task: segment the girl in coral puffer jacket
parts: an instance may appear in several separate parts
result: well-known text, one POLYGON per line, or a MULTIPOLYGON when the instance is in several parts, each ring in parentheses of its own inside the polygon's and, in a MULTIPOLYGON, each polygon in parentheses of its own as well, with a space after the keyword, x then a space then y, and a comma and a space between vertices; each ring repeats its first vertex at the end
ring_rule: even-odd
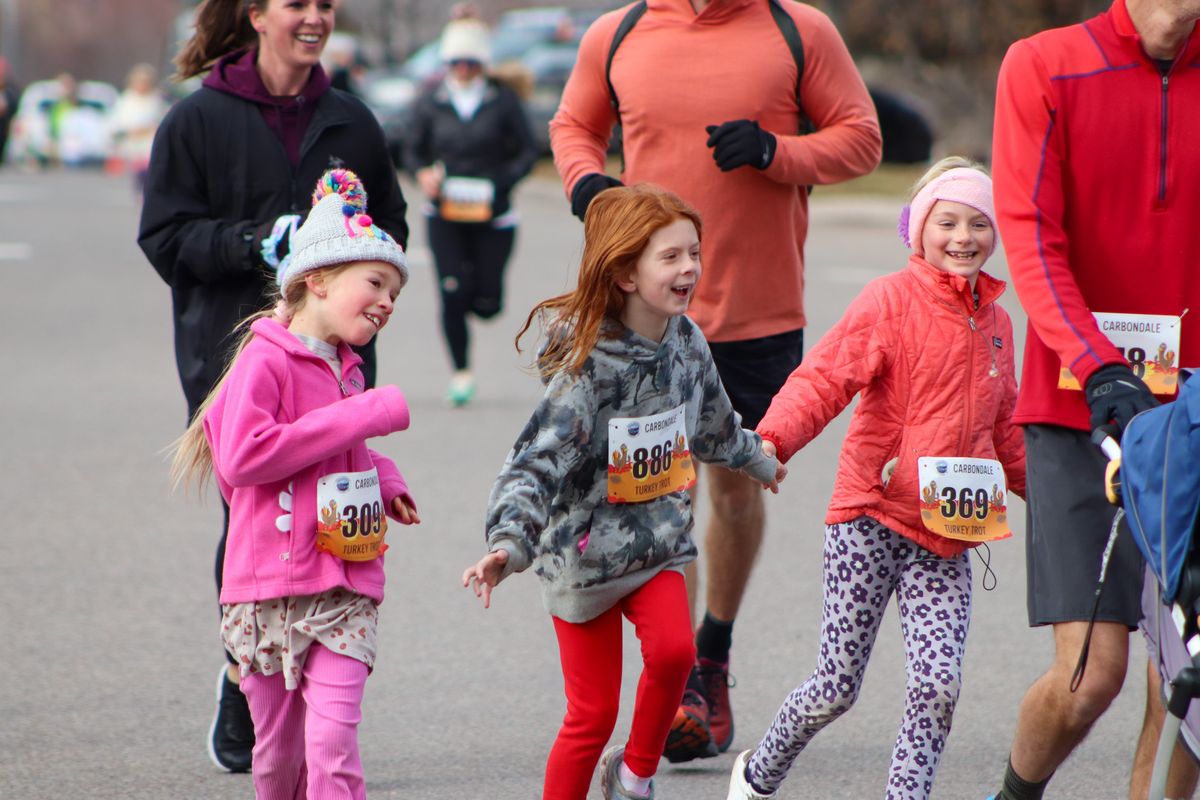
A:
POLYGON ((773 798, 798 755, 816 733, 851 707, 857 696, 886 604, 895 592, 901 615, 907 674, 905 713, 894 748, 886 798, 928 798, 958 697, 971 602, 971 570, 966 550, 982 542, 1007 537, 1007 493, 1024 494, 1025 466, 1022 433, 1012 422, 1016 388, 1011 318, 996 303, 1006 284, 979 270, 995 249, 996 231, 990 179, 981 167, 959 157, 936 163, 917 184, 900 220, 900 233, 913 252, 905 269, 872 281, 788 379, 756 430, 784 462, 812 439, 859 394, 860 399, 847 434, 826 522, 822 638, 817 669, 787 697, 761 744, 736 759, 728 798, 773 798))

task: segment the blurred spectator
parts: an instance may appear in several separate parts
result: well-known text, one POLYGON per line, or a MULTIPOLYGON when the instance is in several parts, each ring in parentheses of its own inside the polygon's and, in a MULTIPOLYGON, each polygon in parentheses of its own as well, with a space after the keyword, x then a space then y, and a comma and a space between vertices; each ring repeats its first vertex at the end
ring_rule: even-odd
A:
POLYGON ((330 36, 325 53, 325 65, 328 71, 331 87, 361 97, 360 81, 364 68, 357 41, 353 36, 335 32, 330 36))
POLYGON ((4 158, 10 124, 17 111, 20 92, 10 77, 8 60, 0 56, 0 164, 4 163, 4 158))
POLYGON ((69 73, 62 73, 57 78, 60 88, 58 99, 51 106, 49 114, 50 156, 69 168, 94 166, 102 161, 101 154, 106 152, 108 135, 104 112, 93 104, 80 102, 77 80, 69 73))
POLYGON ((474 2, 458 2, 451 6, 449 16, 451 21, 469 19, 482 20, 482 14, 478 4, 474 2))
POLYGON ((503 274, 514 245, 518 217, 509 202, 512 189, 531 169, 538 155, 521 100, 509 85, 484 73, 491 58, 490 34, 485 24, 475 18, 457 18, 448 23, 441 37, 441 56, 448 69, 445 79, 422 94, 414 106, 405 140, 404 164, 417 180, 424 195, 430 243, 438 273, 442 312, 442 327, 455 371, 446 394, 452 406, 468 404, 475 390, 469 359, 468 315, 489 320, 502 310, 503 274))
POLYGON ((114 142, 114 158, 119 165, 134 176, 135 186, 140 194, 144 186, 154 134, 167 110, 167 104, 158 88, 156 68, 148 63, 139 63, 130 70, 125 88, 114 106, 109 118, 110 129, 114 142))

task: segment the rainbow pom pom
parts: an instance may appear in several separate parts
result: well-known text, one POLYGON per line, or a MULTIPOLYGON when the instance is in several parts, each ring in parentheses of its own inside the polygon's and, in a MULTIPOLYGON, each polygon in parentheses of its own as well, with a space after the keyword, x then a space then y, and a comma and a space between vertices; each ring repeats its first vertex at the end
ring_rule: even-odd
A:
POLYGON ((341 195, 345 207, 351 208, 358 212, 366 211, 367 196, 361 181, 353 171, 342 168, 326 171, 319 181, 312 197, 312 202, 314 206, 324 197, 330 194, 336 194, 341 195))

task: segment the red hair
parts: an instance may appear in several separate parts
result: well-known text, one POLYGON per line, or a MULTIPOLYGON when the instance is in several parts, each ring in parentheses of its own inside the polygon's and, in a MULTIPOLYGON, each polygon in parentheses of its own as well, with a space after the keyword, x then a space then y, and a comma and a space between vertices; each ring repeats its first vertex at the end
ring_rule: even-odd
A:
POLYGON ((639 259, 654 233, 680 219, 687 219, 694 224, 698 237, 703 236, 700 214, 673 193, 647 183, 629 187, 614 187, 599 193, 588 206, 584 221, 584 246, 577 284, 574 290, 540 302, 533 308, 514 340, 519 353, 521 338, 531 326, 535 317, 541 317, 548 336, 547 347, 538 357, 537 365, 544 376, 563 370, 579 372, 601 335, 605 318, 618 320, 624 308, 626 295, 617 283, 633 275, 639 259))

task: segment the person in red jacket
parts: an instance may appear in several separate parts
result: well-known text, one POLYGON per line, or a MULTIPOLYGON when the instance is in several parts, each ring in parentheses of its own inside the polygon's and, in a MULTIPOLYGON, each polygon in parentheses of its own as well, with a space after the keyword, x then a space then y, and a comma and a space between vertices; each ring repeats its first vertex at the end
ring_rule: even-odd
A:
MULTIPOLYGON (((707 225, 702 254, 706 274, 688 311, 708 340, 722 381, 744 425, 753 428, 802 355, 805 320, 803 250, 808 228, 808 187, 850 180, 873 170, 881 157, 881 137, 873 103, 845 45, 829 18, 813 7, 789 0, 646 0, 643 15, 612 53, 617 28, 637 6, 632 4, 602 16, 588 29, 550 130, 551 148, 574 213, 581 219, 593 197, 610 186, 646 182, 666 187, 699 210, 707 225), (621 125, 624 168, 621 180, 605 174, 606 145, 617 122, 621 125), (803 44, 804 66, 801 75, 773 10, 789 19, 803 44), (806 118, 816 129, 804 136, 806 118)), ((763 537, 765 509, 758 485, 733 471, 705 469, 713 511, 705 534, 706 612, 696 634, 698 661, 668 740, 666 755, 673 762, 712 756, 731 747, 734 733, 728 674, 733 625, 763 537)), ((690 592, 696 584, 694 568, 688 572, 690 592)))
POLYGON ((757 429, 782 463, 810 441, 858 395, 860 399, 846 435, 826 523, 821 651, 814 673, 787 697, 761 743, 734 761, 729 800, 773 799, 798 755, 816 734, 855 703, 889 597, 897 596, 905 645, 907 682, 903 720, 896 742, 885 796, 891 800, 929 798, 959 693, 972 594, 969 549, 983 542, 1008 537, 1007 496, 1025 492, 1024 446, 1012 418, 1017 393, 1011 319, 997 302, 1006 284, 980 271, 996 245, 991 182, 981 166, 955 156, 936 163, 917 184, 901 218, 900 232, 913 251, 905 269, 871 281, 835 325, 815 346, 777 394, 757 429))
MULTIPOLYGON (((1200 150, 1194 143, 1200 124, 1200 2, 1196 0, 1115 0, 1109 10, 1083 23, 1038 34, 1012 45, 999 72, 993 152, 998 220, 1005 242, 1013 283, 1029 321, 1016 422, 1024 427, 1029 460, 1027 563, 1029 624, 1054 626, 1055 660, 1024 695, 1000 799, 1040 798, 1048 780, 1118 694, 1125 678, 1130 632, 1140 623, 1143 567, 1129 536, 1118 537, 1091 638, 1087 669, 1076 691, 1069 690, 1088 628, 1101 558, 1115 511, 1103 493, 1104 458, 1089 440, 1089 430, 1111 422, 1120 431, 1134 414, 1172 396, 1180 367, 1200 366, 1200 326, 1185 311, 1200 308, 1200 287, 1190 263, 1200 248, 1200 150)), ((1145 798, 1157 738, 1152 725, 1142 732, 1129 797, 1145 798)), ((1167 788, 1170 796, 1190 796, 1195 774, 1177 774, 1167 788)), ((1156 686, 1149 687, 1148 719, 1162 714, 1156 686)))

